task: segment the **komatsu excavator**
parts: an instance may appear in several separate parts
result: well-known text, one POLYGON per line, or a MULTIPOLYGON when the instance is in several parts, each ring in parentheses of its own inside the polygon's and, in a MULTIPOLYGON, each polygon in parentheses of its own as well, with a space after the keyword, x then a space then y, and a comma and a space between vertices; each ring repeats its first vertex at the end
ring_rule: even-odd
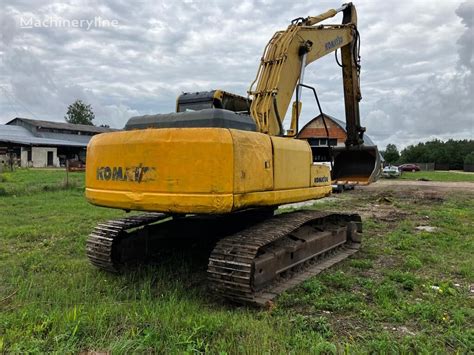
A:
POLYGON ((363 145, 364 130, 359 121, 359 39, 356 10, 353 4, 349 3, 315 17, 294 19, 286 30, 276 32, 265 48, 256 77, 249 90, 247 98, 217 90, 209 92, 189 93, 178 96, 176 113, 131 117, 123 131, 102 134, 92 137, 87 149, 86 198, 91 204, 130 211, 145 211, 145 213, 99 223, 90 234, 87 243, 87 255, 93 265, 111 272, 119 272, 130 262, 144 259, 166 240, 177 239, 192 233, 218 240, 208 260, 208 280, 210 288, 227 299, 244 304, 265 304, 279 294, 356 252, 361 242, 361 219, 359 215, 305 210, 274 214, 279 205, 322 198, 331 194, 331 179, 343 179, 365 183, 373 181, 377 174, 377 150, 363 145), (317 99, 316 90, 303 82, 306 65, 341 48, 347 139, 342 149, 332 148, 334 167, 313 163, 312 151, 307 141, 297 139, 301 106, 301 90, 310 88, 317 99), (290 130, 284 131, 283 120, 294 94, 290 130), (342 11, 342 24, 320 24, 342 11))

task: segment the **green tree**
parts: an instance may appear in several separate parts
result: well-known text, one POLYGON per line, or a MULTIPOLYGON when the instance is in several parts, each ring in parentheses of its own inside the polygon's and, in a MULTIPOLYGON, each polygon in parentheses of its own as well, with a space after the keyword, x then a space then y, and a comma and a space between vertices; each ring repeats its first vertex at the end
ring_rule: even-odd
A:
POLYGON ((467 155, 466 156, 464 160, 464 164, 467 165, 474 165, 474 151, 472 152, 467 155))
POLYGON ((415 145, 411 145, 402 150, 399 162, 405 163, 425 163, 448 164, 450 169, 463 169, 464 161, 467 155, 471 153, 474 149, 474 140, 455 140, 451 139, 445 142, 436 139, 424 143, 422 142, 415 145))
POLYGON ((395 144, 388 144, 386 147, 385 151, 382 152, 382 154, 386 162, 390 164, 396 163, 399 160, 400 156, 399 152, 395 144))
POLYGON ((92 121, 95 117, 94 113, 93 113, 91 105, 86 104, 81 100, 76 100, 73 104, 69 105, 68 108, 67 113, 65 117, 66 122, 74 124, 94 125, 92 121))

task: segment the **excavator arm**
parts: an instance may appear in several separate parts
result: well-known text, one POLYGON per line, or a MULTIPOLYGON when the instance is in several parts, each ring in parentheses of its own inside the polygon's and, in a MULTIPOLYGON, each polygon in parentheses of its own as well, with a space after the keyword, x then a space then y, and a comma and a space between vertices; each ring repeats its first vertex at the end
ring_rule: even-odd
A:
MULTIPOLYGON (((347 144, 351 146, 363 144, 362 137, 364 129, 360 125, 358 104, 361 98, 359 83, 359 68, 357 52, 358 35, 357 28, 357 14, 354 6, 349 3, 336 10, 330 10, 318 16, 296 19, 286 30, 277 32, 266 46, 256 78, 249 89, 249 93, 252 99, 251 113, 260 131, 273 135, 283 135, 283 121, 296 88, 299 98, 299 88, 298 84, 303 82, 304 72, 305 67, 316 60, 339 49, 342 53, 343 79, 347 128, 347 144), (320 25, 321 21, 334 16, 343 11, 343 23, 336 25, 320 25)), ((298 117, 300 110, 297 104, 296 116, 292 117, 292 135, 296 135, 298 117)))
POLYGON ((344 148, 333 149, 334 167, 332 175, 334 181, 352 181, 362 183, 372 182, 379 176, 380 162, 377 148, 365 146, 363 137, 365 130, 360 123, 359 103, 361 99, 360 82, 359 45, 359 34, 357 28, 357 14, 353 3, 343 4, 339 9, 332 9, 318 16, 295 19, 286 30, 276 32, 265 48, 264 53, 256 77, 249 90, 251 101, 250 112, 260 132, 272 135, 284 136, 283 121, 296 89, 296 100, 293 104, 292 121, 287 136, 296 136, 298 132, 298 123, 301 110, 300 93, 303 83, 305 67, 317 59, 341 49, 346 128, 347 136, 344 148), (332 25, 320 24, 320 22, 334 16, 339 12, 343 12, 343 19, 341 24, 332 25))

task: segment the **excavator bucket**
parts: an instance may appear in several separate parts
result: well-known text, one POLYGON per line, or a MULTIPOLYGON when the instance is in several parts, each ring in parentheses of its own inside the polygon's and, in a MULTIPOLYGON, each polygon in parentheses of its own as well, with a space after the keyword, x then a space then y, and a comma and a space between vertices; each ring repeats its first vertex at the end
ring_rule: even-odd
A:
POLYGON ((333 183, 342 184, 355 184, 366 185, 377 180, 381 172, 381 166, 380 155, 376 146, 361 146, 359 147, 351 147, 333 148, 334 163, 332 171, 332 177, 333 183))

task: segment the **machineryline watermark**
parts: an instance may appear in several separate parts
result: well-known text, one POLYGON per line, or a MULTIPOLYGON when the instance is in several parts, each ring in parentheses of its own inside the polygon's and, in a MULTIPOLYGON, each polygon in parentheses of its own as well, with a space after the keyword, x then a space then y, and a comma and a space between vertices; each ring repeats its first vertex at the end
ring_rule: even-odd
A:
POLYGON ((39 28, 75 28, 84 29, 88 31, 93 28, 101 28, 116 27, 119 25, 119 21, 116 19, 106 19, 99 16, 89 19, 68 19, 57 17, 51 16, 47 16, 40 19, 32 16, 26 17, 21 15, 20 20, 20 28, 26 29, 39 28))

